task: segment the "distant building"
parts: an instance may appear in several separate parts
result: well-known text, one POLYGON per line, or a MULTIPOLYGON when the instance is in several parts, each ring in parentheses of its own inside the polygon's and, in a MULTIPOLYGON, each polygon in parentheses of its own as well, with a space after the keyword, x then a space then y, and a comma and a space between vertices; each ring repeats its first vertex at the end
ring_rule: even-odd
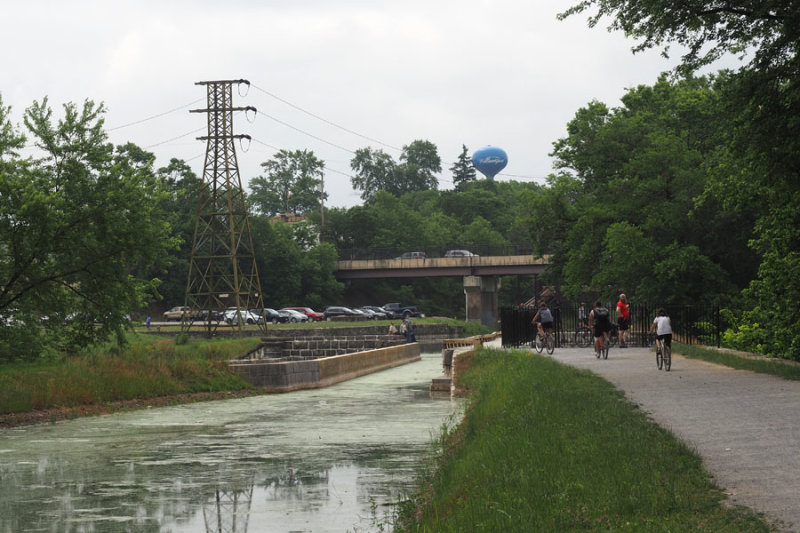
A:
POLYGON ((298 223, 308 221, 307 217, 295 214, 290 212, 287 212, 276 215, 269 220, 273 223, 281 223, 290 225, 298 223))

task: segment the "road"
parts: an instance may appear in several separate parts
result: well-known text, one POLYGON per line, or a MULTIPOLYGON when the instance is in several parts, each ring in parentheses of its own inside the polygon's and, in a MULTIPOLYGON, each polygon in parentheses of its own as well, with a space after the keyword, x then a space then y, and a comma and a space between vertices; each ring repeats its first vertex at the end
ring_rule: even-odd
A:
POLYGON ((721 366, 673 354, 671 372, 657 371, 654 353, 645 348, 632 347, 626 349, 612 348, 607 361, 596 359, 590 347, 557 349, 550 357, 575 367, 587 369, 603 377, 625 392, 628 398, 646 412, 661 426, 669 429, 698 452, 718 485, 726 491, 732 503, 743 505, 764 513, 768 520, 776 522, 781 531, 800 531, 800 382, 721 366))

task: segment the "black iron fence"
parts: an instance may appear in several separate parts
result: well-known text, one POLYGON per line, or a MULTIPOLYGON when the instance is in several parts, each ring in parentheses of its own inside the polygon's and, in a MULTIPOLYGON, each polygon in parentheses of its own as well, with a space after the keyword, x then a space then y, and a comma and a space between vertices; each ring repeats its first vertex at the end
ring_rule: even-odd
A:
MULTIPOLYGON (((682 343, 694 345, 711 345, 719 347, 723 326, 718 306, 691 305, 677 306, 656 306, 648 304, 630 304, 629 345, 648 346, 650 342, 648 332, 658 311, 662 307, 670 318, 673 331, 673 339, 682 343)), ((536 326, 530 323, 537 311, 536 307, 517 306, 500 308, 500 317, 503 346, 518 347, 531 342, 536 336, 536 326)), ((574 335, 579 325, 579 305, 560 304, 550 307, 553 314, 556 346, 565 347, 573 344, 574 335)), ((616 302, 604 304, 610 310, 612 326, 616 327, 616 302)), ((588 317, 591 307, 586 305, 584 316, 588 317)))

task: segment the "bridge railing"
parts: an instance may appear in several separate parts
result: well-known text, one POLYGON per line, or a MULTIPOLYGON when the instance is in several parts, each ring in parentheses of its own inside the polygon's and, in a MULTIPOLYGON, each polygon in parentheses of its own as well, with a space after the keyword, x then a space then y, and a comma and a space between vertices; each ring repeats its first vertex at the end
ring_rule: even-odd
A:
POLYGON ((466 250, 480 256, 499 256, 532 255, 533 251, 532 247, 528 245, 468 244, 461 243, 448 246, 420 246, 373 248, 355 248, 339 250, 339 260, 374 260, 399 258, 405 252, 424 252, 428 258, 435 258, 444 257, 448 250, 466 250))
MULTIPOLYGON (((660 306, 644 303, 630 304, 629 345, 649 346, 648 331, 659 309, 663 307, 670 318, 673 331, 673 339, 684 344, 720 346, 721 340, 721 333, 724 328, 718 306, 704 305, 672 305, 660 306)), ((528 344, 534 340, 536 333, 536 326, 530 323, 537 311, 536 306, 501 307, 500 315, 503 346, 516 347, 528 344)), ((578 305, 562 304, 550 307, 554 318, 554 331, 557 346, 562 347, 571 346, 578 323, 578 305)), ((615 302, 603 304, 610 310, 612 326, 617 324, 615 302)), ((591 310, 591 306, 585 306, 585 317, 591 310)))

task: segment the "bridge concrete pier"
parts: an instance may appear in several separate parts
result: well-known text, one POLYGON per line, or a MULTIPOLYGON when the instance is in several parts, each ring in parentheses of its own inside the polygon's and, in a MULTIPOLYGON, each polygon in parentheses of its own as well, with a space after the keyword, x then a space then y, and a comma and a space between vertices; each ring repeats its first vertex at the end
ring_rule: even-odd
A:
POLYGON ((500 278, 492 276, 464 276, 463 281, 466 303, 466 320, 469 322, 479 322, 484 325, 491 327, 495 327, 498 319, 498 291, 500 287, 500 278))

